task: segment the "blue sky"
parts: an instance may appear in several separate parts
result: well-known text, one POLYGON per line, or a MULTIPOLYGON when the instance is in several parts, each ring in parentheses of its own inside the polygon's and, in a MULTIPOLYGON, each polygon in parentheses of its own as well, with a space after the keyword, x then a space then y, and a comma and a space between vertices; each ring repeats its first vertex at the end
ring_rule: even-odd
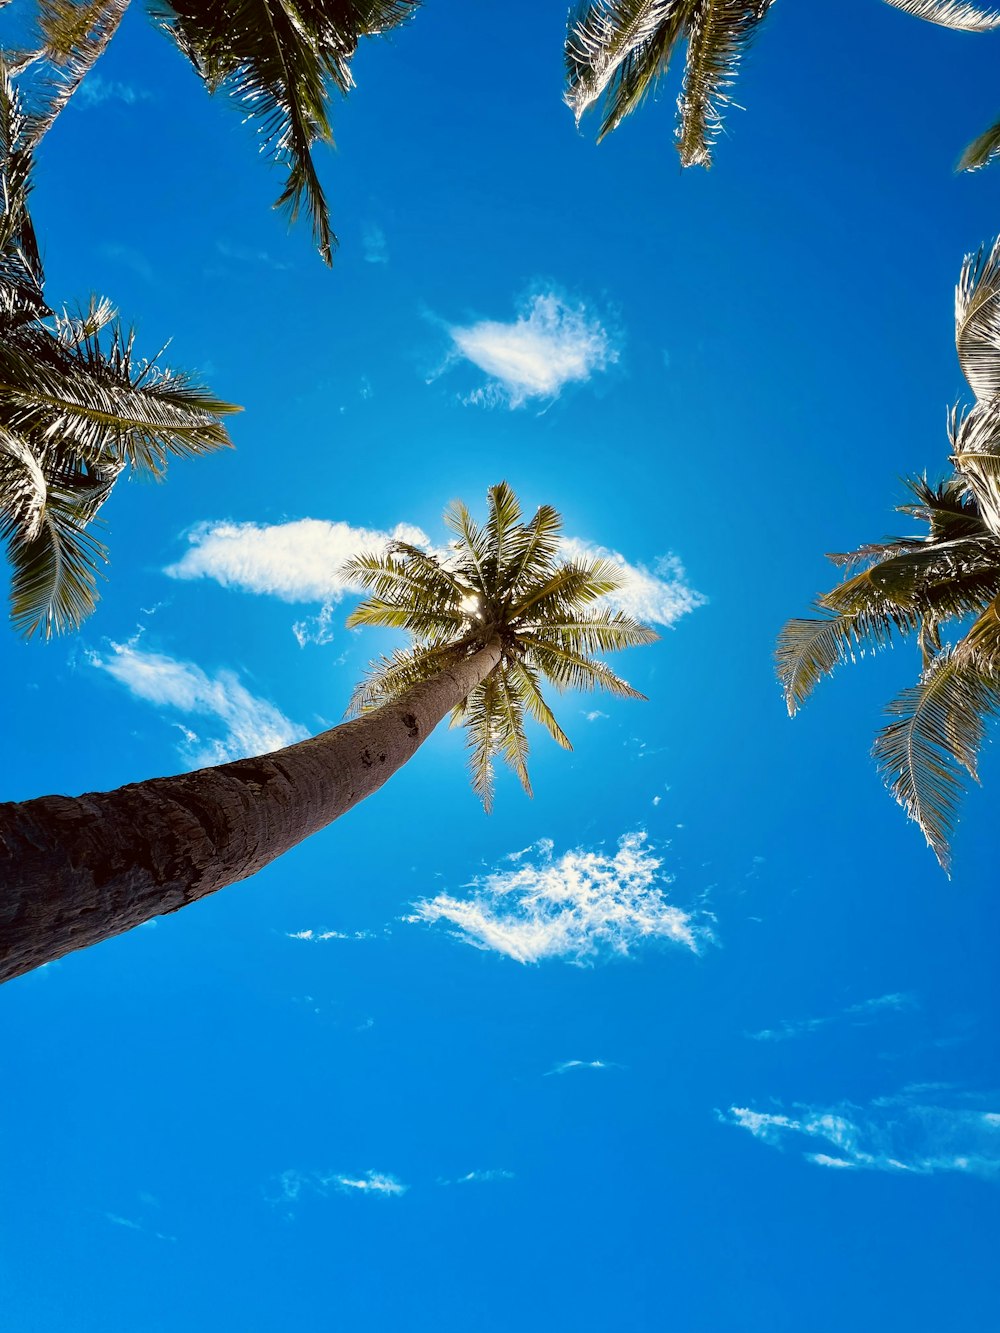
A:
POLYGON ((105 293, 156 347, 246 409, 233 425, 236 452, 174 466, 164 486, 122 485, 107 510, 112 561, 100 608, 78 635, 45 645, 2 636, 3 799, 99 789, 284 742, 338 721, 364 664, 391 640, 342 628, 356 597, 333 573, 343 556, 400 528, 441 539, 440 510, 506 477, 529 509, 553 502, 575 542, 620 554, 630 606, 661 625, 662 641, 616 662, 649 703, 568 696, 558 711, 574 752, 532 734, 533 801, 503 774, 491 818, 468 789, 460 734, 443 731, 378 795, 244 885, 3 987, 0 1290, 8 1326, 26 1333, 305 1329, 794 1331, 996 1329, 1000 1093, 997 1053, 995 754, 965 804, 950 882, 880 784, 867 753, 884 703, 917 673, 903 649, 839 674, 789 723, 771 669, 776 630, 836 578, 823 556, 893 531, 902 473, 946 468, 945 410, 964 390, 953 347, 953 290, 963 256, 999 230, 1000 170, 954 177, 959 150, 995 117, 1000 37, 955 35, 868 0, 776 6, 747 65, 713 171, 680 173, 672 145, 673 86, 598 148, 559 101, 564 4, 434 1, 404 31, 359 53, 356 93, 335 111, 338 151, 321 159, 341 246, 331 273, 269 207, 278 187, 232 108, 208 100, 181 59, 136 11, 41 150, 33 205, 53 302, 105 293))

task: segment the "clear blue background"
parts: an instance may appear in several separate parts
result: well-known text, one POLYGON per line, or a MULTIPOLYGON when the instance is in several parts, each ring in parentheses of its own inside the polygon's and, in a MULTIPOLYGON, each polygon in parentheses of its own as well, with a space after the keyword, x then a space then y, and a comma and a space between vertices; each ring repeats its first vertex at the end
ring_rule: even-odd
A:
POLYGON ((982 1174, 828 1170, 718 1119, 732 1105, 794 1115, 796 1105, 867 1107, 914 1084, 941 1084, 948 1104, 997 1110, 997 765, 991 752, 964 810, 950 883, 879 783, 867 753, 883 702, 916 676, 917 656, 902 650, 841 674, 791 724, 772 676, 775 632, 836 577, 822 555, 896 530, 901 473, 946 468, 945 408, 965 389, 954 357, 952 296, 962 257, 1000 227, 1000 168, 958 179, 952 163, 999 109, 1000 37, 954 35, 867 0, 776 5, 742 74, 713 170, 681 174, 672 145, 674 84, 598 149, 559 102, 564 3, 433 0, 409 27, 357 56, 358 91, 335 111, 339 152, 320 157, 342 245, 331 273, 269 207, 278 187, 233 108, 207 99, 189 68, 137 9, 98 69, 141 96, 68 109, 41 150, 34 203, 53 302, 104 292, 134 319, 149 351, 173 336, 171 357, 247 410, 233 425, 238 452, 174 467, 164 487, 122 486, 108 510, 113 565, 100 609, 77 637, 47 645, 0 637, 4 799, 105 788, 179 767, 174 727, 86 660, 145 624, 144 646, 240 679, 310 729, 339 716, 374 642, 339 631, 330 646, 300 649, 288 627, 303 608, 163 576, 196 522, 327 518, 382 529, 407 520, 437 536, 442 505, 506 477, 526 502, 560 507, 571 532, 646 562, 673 550, 709 601, 626 665, 649 704, 563 704, 573 755, 538 741, 531 803, 504 777, 491 819, 467 789, 460 736, 443 732, 380 795, 243 886, 5 987, 0 995, 0 1279, 5 1326, 20 1333, 171 1333, 175 1330, 528 1330, 984 1333, 999 1327, 997 1184, 982 1174), (585 969, 554 961, 526 967, 400 919, 418 897, 462 886, 537 838, 593 849, 645 827, 674 879, 673 900, 714 911, 717 944, 701 954, 655 947, 585 969), (465 406, 476 373, 459 367, 428 383, 447 351, 446 323, 512 318, 520 297, 541 286, 598 309, 622 348, 618 365, 542 410, 465 406), (410 1187, 398 1198, 314 1191, 276 1203, 282 1172, 362 1174, 387 1171, 410 1187), (373 932, 373 938, 317 944, 286 938, 304 927, 373 932), (844 1011, 887 993, 912 997, 860 1026, 844 1011), (831 1022, 777 1043, 746 1034, 819 1017, 831 1022), (365 262, 364 233, 384 231, 388 263, 365 262), (513 1174, 481 1183, 442 1184, 489 1169, 513 1174), (547 1075, 571 1058, 610 1065, 547 1075))

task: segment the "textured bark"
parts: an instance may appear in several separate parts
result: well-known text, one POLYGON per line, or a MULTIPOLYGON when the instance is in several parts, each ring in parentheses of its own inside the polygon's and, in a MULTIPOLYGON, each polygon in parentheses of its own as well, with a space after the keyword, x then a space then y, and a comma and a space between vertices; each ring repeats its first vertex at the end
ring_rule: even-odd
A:
POLYGON ((442 718, 477 686, 499 662, 500 646, 496 641, 379 710, 271 754, 77 797, 48 796, 21 803, 0 804, 0 983, 70 952, 116 935, 158 915, 174 911, 218 889, 248 877, 378 789, 416 751, 442 718))

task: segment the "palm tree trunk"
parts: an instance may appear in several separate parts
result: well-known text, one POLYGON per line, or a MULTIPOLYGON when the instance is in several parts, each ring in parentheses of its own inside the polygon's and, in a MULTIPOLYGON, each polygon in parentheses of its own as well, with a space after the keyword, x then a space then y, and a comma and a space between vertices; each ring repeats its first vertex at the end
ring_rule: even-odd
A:
POLYGON ((54 796, 0 805, 0 983, 77 949, 104 940, 249 876, 377 790, 414 753, 440 721, 489 675, 500 660, 500 642, 495 641, 372 713, 271 754, 74 798, 54 796))

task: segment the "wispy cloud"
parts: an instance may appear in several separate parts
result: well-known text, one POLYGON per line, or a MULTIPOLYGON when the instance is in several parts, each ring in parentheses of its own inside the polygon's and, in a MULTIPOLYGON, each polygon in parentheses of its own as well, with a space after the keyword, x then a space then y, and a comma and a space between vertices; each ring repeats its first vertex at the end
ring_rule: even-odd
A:
MULTIPOLYGON (((389 531, 353 526, 344 522, 307 518, 274 525, 222 522, 200 524, 188 534, 188 550, 164 571, 176 580, 211 579, 226 587, 277 597, 289 603, 321 603, 319 614, 299 620, 292 626, 300 645, 331 642, 334 608, 344 597, 361 593, 361 586, 342 576, 343 563, 360 552, 381 552, 389 541, 399 540, 433 551, 432 541, 421 528, 403 521, 389 531)), ((655 559, 652 569, 628 561, 622 554, 569 536, 561 542, 561 554, 567 559, 606 559, 618 566, 622 587, 605 601, 646 624, 669 626, 707 600, 688 585, 684 568, 676 557, 669 555, 655 559)), ((607 716, 599 709, 586 714, 588 722, 607 716)))
POLYGON ((512 321, 482 320, 472 324, 448 326, 453 348, 446 366, 458 359, 466 359, 488 375, 488 383, 471 394, 466 401, 486 405, 506 405, 514 409, 533 399, 554 399, 566 384, 584 382, 617 361, 620 354, 610 333, 584 305, 570 305, 553 292, 532 294, 512 321))
POLYGON ((116 100, 130 106, 142 101, 152 100, 152 95, 150 91, 120 81, 105 79, 100 74, 90 73, 80 85, 73 98, 71 105, 81 109, 90 109, 116 100))
POLYGON ((602 1070, 612 1067, 610 1063, 599 1060, 585 1061, 577 1059, 571 1059, 557 1064, 551 1069, 547 1071, 545 1076, 561 1075, 573 1070, 581 1069, 602 1070))
MULTIPOLYGON (((381 552, 390 540, 402 540, 415 545, 430 546, 427 535, 411 524, 399 523, 390 532, 353 526, 346 523, 307 518, 275 525, 221 522, 201 524, 188 535, 189 548, 179 560, 164 571, 176 579, 210 578, 225 587, 274 596, 291 603, 319 602, 325 606, 315 624, 315 633, 328 635, 331 612, 325 611, 348 595, 362 590, 341 575, 343 562, 363 551, 381 552)), ((302 622, 300 642, 308 641, 310 634, 302 622)))
POLYGON ((624 612, 644 624, 670 627, 682 616, 706 604, 707 599, 688 585, 684 565, 672 554, 655 559, 652 571, 642 564, 632 565, 620 553, 570 537, 560 541, 561 554, 569 560, 605 559, 617 566, 621 583, 619 589, 605 599, 611 606, 624 612))
POLYGON ((780 1041, 798 1037, 835 1024, 847 1022, 857 1026, 870 1024, 877 1016, 889 1013, 910 1011, 917 1007, 913 996, 907 993, 891 993, 849 1005, 836 1014, 819 1017, 811 1017, 795 1020, 782 1020, 775 1028, 767 1028, 747 1034, 751 1039, 759 1041, 780 1041))
POLYGON ((136 1220, 110 1212, 105 1212, 104 1217, 110 1223, 121 1228, 150 1235, 161 1241, 176 1242, 176 1237, 156 1230, 136 1220))
POLYGON ((368 263, 375 264, 387 264, 389 258, 386 238, 383 229, 375 224, 367 224, 363 230, 362 244, 364 260, 368 263))
POLYGON ((333 930, 324 930, 318 931, 311 929, 304 929, 296 932, 285 932, 287 938, 303 941, 316 942, 325 942, 331 940, 365 940, 373 937, 372 932, 363 930, 351 932, 344 932, 333 930))
POLYGON ((513 1172, 505 1169, 480 1169, 471 1171, 453 1180, 442 1180, 438 1183, 445 1185, 454 1184, 456 1185, 486 1183, 515 1179, 513 1172))
POLYGON ((275 258, 268 251, 222 240, 218 240, 214 247, 221 258, 240 264, 246 264, 269 268, 275 271, 288 271, 293 266, 287 261, 275 258))
POLYGON ((719 1117, 725 1122, 743 1128, 759 1140, 776 1148, 797 1145, 811 1164, 841 1170, 867 1170, 924 1175, 949 1172, 995 1178, 1000 1172, 1000 1113, 964 1106, 929 1104, 925 1098, 926 1089, 912 1088, 890 1097, 875 1099, 863 1107, 846 1101, 827 1107, 794 1104, 789 1114, 734 1106, 719 1117))
POLYGON ((369 1170, 357 1176, 336 1172, 302 1172, 292 1169, 284 1172, 274 1179, 265 1193, 270 1202, 278 1204, 294 1204, 310 1193, 325 1197, 333 1193, 374 1197, 401 1197, 410 1187, 391 1174, 369 1170))
POLYGON ((550 842, 538 844, 533 862, 522 852, 510 868, 499 869, 472 883, 470 896, 458 898, 443 893, 417 903, 409 922, 448 923, 457 938, 480 949, 498 952, 524 964, 555 958, 585 965, 613 955, 627 956, 641 943, 670 940, 694 951, 707 932, 689 914, 668 902, 664 889, 670 879, 661 873, 662 861, 648 848, 644 831, 623 835, 613 856, 599 851, 572 850, 554 861, 550 842))
POLYGON ((111 643, 109 655, 89 654, 90 663, 110 675, 140 700, 190 716, 203 716, 222 729, 222 735, 203 737, 183 724, 176 723, 184 739, 180 749, 186 761, 196 766, 205 766, 243 757, 268 753, 306 737, 310 732, 286 718, 276 706, 251 694, 232 671, 222 670, 212 677, 194 663, 177 660, 165 654, 143 651, 133 644, 111 643))

